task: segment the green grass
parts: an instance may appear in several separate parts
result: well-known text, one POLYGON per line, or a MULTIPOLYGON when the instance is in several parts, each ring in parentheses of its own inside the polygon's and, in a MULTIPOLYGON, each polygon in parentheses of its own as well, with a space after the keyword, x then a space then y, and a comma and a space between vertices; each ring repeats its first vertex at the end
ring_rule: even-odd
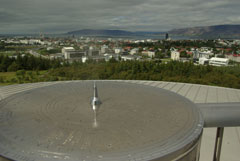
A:
POLYGON ((34 45, 30 45, 28 46, 6 46, 6 49, 17 50, 25 50, 29 49, 38 48, 39 46, 34 45))
POLYGON ((0 82, 0 86, 13 84, 15 83, 8 82, 14 78, 16 78, 16 74, 15 73, 17 72, 0 72, 0 79, 1 79, 5 82, 0 82))
POLYGON ((2 86, 14 84, 25 83, 29 83, 42 81, 44 80, 40 80, 48 74, 48 71, 46 70, 43 71, 37 71, 39 72, 33 71, 25 71, 25 73, 24 77, 21 77, 17 76, 16 72, 0 72, 0 86, 2 86), (31 77, 29 73, 31 73, 32 76, 31 77))
POLYGON ((17 52, 13 51, 2 52, 4 51, 0 52, 0 55, 8 56, 12 56, 16 54, 16 53, 17 52))
POLYGON ((0 72, 0 77, 13 78, 17 75, 14 74, 17 72, 0 72))
POLYGON ((166 59, 161 59, 161 60, 163 63, 171 61, 171 58, 164 58, 166 59))

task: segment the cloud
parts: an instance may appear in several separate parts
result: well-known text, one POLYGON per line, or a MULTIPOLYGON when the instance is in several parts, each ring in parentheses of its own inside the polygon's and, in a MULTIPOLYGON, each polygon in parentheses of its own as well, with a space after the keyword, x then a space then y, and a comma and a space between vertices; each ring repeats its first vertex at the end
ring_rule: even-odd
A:
POLYGON ((160 31, 166 31, 175 28, 223 24, 239 24, 240 4, 240 0, 214 0, 210 1, 206 0, 117 0, 64 0, 0 0, 0 33, 34 33, 39 32, 58 33, 62 33, 75 30, 87 28, 96 29, 123 29, 133 31, 137 30, 160 31))

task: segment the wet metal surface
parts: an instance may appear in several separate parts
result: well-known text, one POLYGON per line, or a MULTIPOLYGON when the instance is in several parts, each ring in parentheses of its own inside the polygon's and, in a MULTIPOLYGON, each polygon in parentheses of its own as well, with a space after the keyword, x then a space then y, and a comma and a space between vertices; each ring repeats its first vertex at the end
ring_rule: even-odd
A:
POLYGON ((74 161, 79 160, 137 160, 149 160, 169 156, 169 158, 176 158, 178 154, 173 153, 177 151, 187 151, 189 147, 200 137, 202 131, 203 121, 199 112, 193 103, 183 97, 168 91, 148 85, 136 84, 117 81, 97 81, 98 94, 101 101, 101 105, 97 112, 97 120, 94 119, 94 112, 90 101, 93 96, 93 81, 78 81, 74 82, 62 82, 25 91, 12 95, 0 101, 0 155, 20 161, 41 161, 64 160, 74 161))

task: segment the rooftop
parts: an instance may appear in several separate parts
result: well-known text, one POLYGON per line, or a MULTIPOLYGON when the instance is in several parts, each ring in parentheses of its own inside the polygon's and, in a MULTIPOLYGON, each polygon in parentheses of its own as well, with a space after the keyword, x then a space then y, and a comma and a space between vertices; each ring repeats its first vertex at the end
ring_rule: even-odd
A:
MULTIPOLYGON (((1 151, 6 151, 10 153, 5 156, 18 160, 13 154, 22 155, 30 159, 42 160, 42 155, 48 155, 51 159, 52 151, 59 154, 53 154, 61 159, 68 158, 68 160, 97 160, 100 156, 106 160, 128 160, 132 158, 144 160, 149 160, 168 155, 190 144, 200 137, 201 132, 203 125, 203 120, 196 106, 185 98, 168 91, 150 86, 121 82, 98 81, 97 83, 99 96, 102 102, 95 120, 94 115, 89 103, 93 94, 93 81, 80 81, 78 82, 63 82, 49 86, 34 89, 22 92, 8 97, 1 101, 2 113, 1 118, 2 124, 8 124, 7 126, 1 125, 0 140, 8 140, 8 142, 1 142, 0 147, 1 151), (18 151, 21 146, 22 150, 28 153, 20 154, 18 151), (17 143, 20 147, 15 147, 17 143)), ((171 160, 176 157, 172 156, 171 160)))
MULTIPOLYGON (((202 104, 211 103, 233 103, 240 102, 240 90, 226 88, 201 85, 181 83, 167 82, 143 81, 114 81, 117 82, 125 82, 132 83, 136 87, 137 84, 151 86, 166 90, 171 91, 180 95, 184 97, 197 104, 202 103, 202 104)), ((224 161, 238 161, 240 157, 238 150, 240 149, 240 127, 228 127, 230 128, 225 128, 222 151, 221 160, 224 161)), ((52 88, 57 88, 55 87, 60 86, 64 83, 69 84, 69 85, 73 83, 72 81, 68 82, 49 82, 30 84, 14 85, 10 86, 2 87, 0 89, 1 98, 8 98, 6 99, 14 98, 13 94, 21 92, 24 92, 24 95, 20 97, 25 97, 32 92, 44 89, 48 86, 52 88)), ((205 128, 203 134, 202 142, 201 147, 201 152, 200 161, 212 160, 213 156, 214 145, 216 133, 216 128, 205 128)), ((46 109, 51 111, 52 107, 56 107, 60 104, 52 103, 49 101, 44 102, 49 105, 47 107, 44 111, 38 111, 43 114, 46 109)), ((110 99, 104 98, 106 94, 101 95, 99 92, 100 97, 107 102, 110 99)), ((71 136, 66 137, 66 145, 71 140, 71 136)), ((10 135, 8 137, 16 137, 16 140, 22 140, 18 136, 10 135)), ((19 125, 23 126, 24 120, 19 120, 19 125)), ((45 131, 50 127, 46 127, 46 129, 39 133, 44 135, 45 131)), ((76 94, 79 94, 83 91, 76 90, 76 94)), ((52 117, 48 117, 47 113, 44 116, 51 120, 52 117)), ((89 100, 91 98, 91 94, 89 92, 88 96, 89 100)), ((45 152, 44 155, 52 155, 45 152)), ((113 85, 111 81, 109 81, 110 85, 113 85)), ((6 111, 6 114, 10 114, 8 116, 12 115, 6 111)), ((61 116, 57 113, 53 115, 61 116)), ((62 117, 67 117, 67 113, 62 117)), ((60 98, 64 100, 64 96, 60 98)), ((11 134, 11 130, 7 133, 11 134)), ((79 97, 80 101, 83 98, 79 97)), ((1 148, 1 152, 5 153, 4 152, 1 148)), ((77 83, 82 81, 76 81, 77 83)), ((51 98, 45 98, 48 100, 51 98)), ((58 137, 54 139, 58 139, 58 137)), ((39 145, 40 147, 43 145, 39 145)))

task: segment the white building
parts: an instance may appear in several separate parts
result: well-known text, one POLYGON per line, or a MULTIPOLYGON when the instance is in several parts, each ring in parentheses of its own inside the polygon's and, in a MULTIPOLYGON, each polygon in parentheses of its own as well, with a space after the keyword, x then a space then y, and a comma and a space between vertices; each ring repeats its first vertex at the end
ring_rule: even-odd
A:
POLYGON ((208 59, 204 57, 200 58, 199 59, 199 64, 201 65, 205 65, 209 64, 209 59, 208 59))
POLYGON ((62 53, 58 53, 56 54, 50 54, 49 58, 52 59, 63 59, 63 54, 62 53))
POLYGON ((122 49, 120 48, 116 48, 115 50, 115 54, 120 54, 122 51, 122 49))
POLYGON ((62 50, 62 54, 63 54, 65 59, 69 59, 70 58, 69 54, 70 55, 69 53, 71 52, 75 52, 75 49, 72 47, 63 47, 62 50))
POLYGON ((142 58, 140 56, 132 55, 122 55, 121 58, 123 61, 130 61, 135 60, 139 60, 142 58))
POLYGON ((194 59, 198 59, 203 57, 209 59, 211 55, 212 57, 214 55, 213 50, 212 48, 205 47, 201 47, 203 48, 197 49, 197 50, 193 52, 193 57, 194 59))
POLYGON ((19 40, 21 44, 29 44, 29 41, 27 40, 19 40))
POLYGON ((237 62, 240 62, 240 55, 234 54, 236 55, 231 55, 233 54, 230 55, 226 55, 226 57, 230 60, 237 62))
POLYGON ((92 47, 88 52, 88 56, 92 57, 93 56, 99 56, 100 55, 100 51, 98 50, 94 50, 92 47))
POLYGON ((153 40, 152 39, 148 39, 145 41, 149 42, 153 42, 153 40))
POLYGON ((108 52, 108 46, 107 45, 103 45, 101 48, 101 54, 104 54, 108 52))
POLYGON ((137 40, 133 42, 137 44, 138 43, 144 43, 146 41, 144 40, 137 40))
POLYGON ((209 65, 218 66, 228 66, 229 60, 230 59, 224 58, 220 58, 212 57, 209 61, 209 65))
POLYGON ((77 60, 82 59, 83 56, 86 56, 86 52, 74 51, 76 52, 68 52, 67 54, 68 58, 66 59, 68 59, 75 60, 73 59, 77 60))
POLYGON ((180 52, 174 50, 172 51, 171 52, 171 59, 176 61, 180 60, 180 52))
POLYGON ((35 44, 39 44, 44 45, 44 42, 40 41, 42 40, 36 39, 30 39, 29 42, 29 44, 34 45, 35 44))
POLYGON ((119 55, 117 54, 104 54, 105 60, 105 61, 109 61, 111 59, 116 59, 114 60, 119 61, 119 55))
POLYGON ((72 47, 63 47, 62 49, 62 53, 65 54, 67 52, 72 52, 76 50, 72 47))
POLYGON ((47 47, 47 51, 53 50, 55 48, 51 47, 47 47))
POLYGON ((142 54, 147 55, 147 56, 152 58, 155 57, 155 52, 153 51, 143 51, 142 54))
POLYGON ((130 53, 131 55, 138 54, 139 50, 138 48, 135 48, 131 50, 130 53))

